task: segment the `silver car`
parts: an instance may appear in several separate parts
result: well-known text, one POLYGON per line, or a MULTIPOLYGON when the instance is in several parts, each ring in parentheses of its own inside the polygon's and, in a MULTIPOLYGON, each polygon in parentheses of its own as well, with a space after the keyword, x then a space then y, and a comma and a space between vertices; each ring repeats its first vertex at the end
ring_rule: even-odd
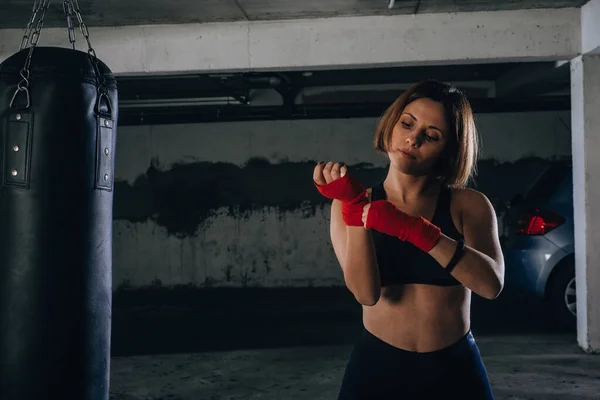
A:
POLYGON ((558 164, 549 165, 524 195, 513 199, 504 220, 510 232, 504 245, 505 263, 505 288, 518 291, 526 291, 547 300, 548 304, 552 309, 552 314, 561 322, 572 325, 576 320, 576 297, 574 257, 573 190, 572 170, 570 166, 558 164))

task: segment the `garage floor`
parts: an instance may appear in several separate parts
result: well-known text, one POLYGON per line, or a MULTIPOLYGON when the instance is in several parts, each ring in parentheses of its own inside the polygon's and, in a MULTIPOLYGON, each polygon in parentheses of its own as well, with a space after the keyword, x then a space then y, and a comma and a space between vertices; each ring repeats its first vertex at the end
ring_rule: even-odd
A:
MULTIPOLYGON (((168 291, 116 295, 113 317, 113 353, 111 373, 111 400, 193 400, 231 399, 300 400, 335 399, 352 343, 360 329, 360 311, 344 290, 334 289, 303 291, 214 291, 209 293, 183 289, 176 294, 168 291)), ((473 331, 479 344, 497 399, 600 399, 600 356, 584 354, 577 346, 574 328, 556 325, 542 303, 519 296, 507 294, 493 302, 473 298, 473 331)))

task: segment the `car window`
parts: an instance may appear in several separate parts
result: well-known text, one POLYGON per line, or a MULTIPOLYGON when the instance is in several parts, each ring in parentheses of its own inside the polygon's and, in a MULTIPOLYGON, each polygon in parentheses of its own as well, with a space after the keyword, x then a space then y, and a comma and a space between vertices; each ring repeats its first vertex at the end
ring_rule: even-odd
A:
POLYGON ((535 182, 524 198, 527 203, 539 204, 548 201, 556 192, 561 184, 572 170, 568 166, 559 164, 554 164, 549 166, 535 182))

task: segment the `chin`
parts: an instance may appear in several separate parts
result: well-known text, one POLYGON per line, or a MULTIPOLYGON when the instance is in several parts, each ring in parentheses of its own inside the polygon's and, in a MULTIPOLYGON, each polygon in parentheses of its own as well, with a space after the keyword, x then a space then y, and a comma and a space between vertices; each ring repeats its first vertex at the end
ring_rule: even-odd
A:
POLYGON ((413 166, 404 159, 398 159, 394 157, 390 157, 390 167, 404 174, 411 175, 419 175, 418 172, 420 169, 416 163, 417 162, 412 162, 413 166))
POLYGON ((426 167, 422 165, 416 160, 409 160, 401 156, 393 155, 389 157, 390 161, 390 167, 405 175, 418 176, 422 176, 431 174, 431 169, 426 167))

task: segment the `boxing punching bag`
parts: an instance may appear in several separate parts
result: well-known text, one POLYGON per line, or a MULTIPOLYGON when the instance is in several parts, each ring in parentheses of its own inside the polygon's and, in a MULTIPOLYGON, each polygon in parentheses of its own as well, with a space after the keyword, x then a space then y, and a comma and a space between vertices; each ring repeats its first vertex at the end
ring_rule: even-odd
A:
POLYGON ((107 66, 90 53, 67 48, 37 46, 23 49, 0 64, 0 161, 2 182, 0 189, 0 400, 51 399, 108 400, 109 391, 112 276, 112 224, 113 186, 118 97, 115 79, 107 66))

